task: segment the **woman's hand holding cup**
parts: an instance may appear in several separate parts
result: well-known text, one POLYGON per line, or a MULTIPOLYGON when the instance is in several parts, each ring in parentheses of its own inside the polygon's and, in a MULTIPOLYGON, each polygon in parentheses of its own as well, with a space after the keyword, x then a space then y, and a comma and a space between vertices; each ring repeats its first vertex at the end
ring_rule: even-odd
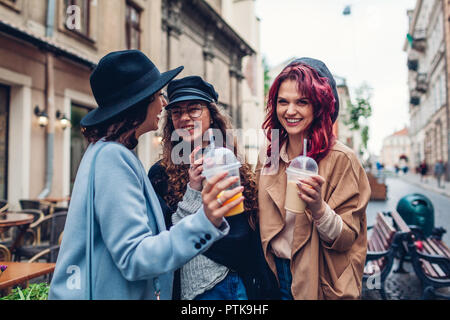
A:
POLYGON ((226 213, 239 204, 244 200, 243 196, 236 199, 226 204, 223 204, 238 194, 243 191, 244 187, 240 186, 230 190, 225 190, 238 181, 240 178, 235 176, 227 178, 228 172, 224 172, 214 176, 209 180, 207 180, 203 188, 202 195, 204 210, 207 217, 216 227, 220 226, 226 213), (218 198, 219 193, 220 197, 218 198))
POLYGON ((193 190, 201 191, 202 189, 202 181, 204 180, 204 176, 202 176, 203 166, 203 159, 202 157, 196 160, 195 160, 197 153, 201 150, 201 146, 197 146, 190 155, 190 168, 188 172, 189 172, 189 182, 190 188, 195 189, 193 190))
POLYGON ((319 220, 325 212, 325 203, 322 197, 322 191, 321 193, 322 186, 325 181, 325 179, 319 175, 313 175, 308 178, 299 179, 297 184, 299 191, 298 193, 300 198, 305 202, 310 210, 312 215, 315 220, 319 220))

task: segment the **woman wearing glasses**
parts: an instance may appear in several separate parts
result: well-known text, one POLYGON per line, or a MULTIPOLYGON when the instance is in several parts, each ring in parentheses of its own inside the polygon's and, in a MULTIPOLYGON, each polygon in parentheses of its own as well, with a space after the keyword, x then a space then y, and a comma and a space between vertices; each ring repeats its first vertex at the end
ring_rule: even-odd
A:
MULTIPOLYGON (((220 134, 225 146, 227 131, 231 126, 229 121, 217 106, 218 95, 213 86, 197 76, 191 76, 172 81, 168 87, 169 104, 166 108, 167 113, 163 120, 163 150, 162 159, 149 170, 149 177, 165 209, 166 221, 168 225, 179 223, 182 219, 194 213, 202 205, 201 192, 203 183, 201 148, 206 148, 209 142, 205 134, 211 127, 215 131, 216 145, 220 134)), ((213 248, 189 261, 180 271, 180 278, 175 278, 174 299, 193 300, 243 300, 253 297, 247 284, 248 276, 251 262, 249 260, 255 250, 250 248, 253 231, 257 209, 257 191, 254 175, 249 165, 243 162, 240 172, 244 198, 245 213, 226 218, 230 226, 230 234, 224 238, 213 248), (180 287, 179 296, 175 290, 180 287)), ((236 143, 232 140, 235 153, 237 153, 236 143)))

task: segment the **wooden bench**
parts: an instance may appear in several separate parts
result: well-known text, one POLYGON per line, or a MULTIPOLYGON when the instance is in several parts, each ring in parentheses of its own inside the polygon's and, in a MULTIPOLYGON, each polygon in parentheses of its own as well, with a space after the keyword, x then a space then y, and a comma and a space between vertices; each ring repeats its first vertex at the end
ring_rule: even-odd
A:
POLYGON ((381 213, 377 213, 375 225, 372 227, 368 227, 368 230, 373 229, 368 240, 368 248, 363 278, 363 283, 368 284, 369 278, 379 277, 380 285, 380 292, 382 299, 386 299, 385 288, 385 281, 392 268, 396 249, 396 231, 392 225, 389 222, 384 214, 380 212, 381 213))
POLYGON ((418 276, 422 283, 423 288, 422 299, 429 299, 439 298, 450 300, 450 295, 440 293, 435 290, 439 288, 450 287, 450 250, 446 244, 442 241, 442 234, 446 232, 442 228, 434 230, 434 234, 429 237, 425 237, 421 232, 420 228, 411 226, 410 227, 412 231, 409 237, 408 245, 408 249, 416 275, 418 276))
POLYGON ((399 260, 399 264, 396 270, 394 270, 394 273, 408 273, 403 267, 403 263, 406 261, 410 261, 410 256, 408 252, 408 245, 407 247, 408 239, 409 234, 410 235, 411 231, 410 227, 406 223, 397 211, 393 211, 385 213, 392 218, 394 227, 397 231, 398 243, 396 255, 399 260))

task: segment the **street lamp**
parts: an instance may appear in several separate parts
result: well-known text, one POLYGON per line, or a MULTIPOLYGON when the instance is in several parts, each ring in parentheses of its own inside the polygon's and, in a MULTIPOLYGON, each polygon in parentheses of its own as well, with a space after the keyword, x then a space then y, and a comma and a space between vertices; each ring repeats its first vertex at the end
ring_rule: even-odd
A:
POLYGON ((48 124, 48 115, 45 110, 40 110, 39 106, 36 106, 34 110, 34 114, 38 117, 38 122, 40 127, 46 127, 48 124))
POLYGON ((62 129, 65 130, 66 128, 71 127, 71 121, 62 113, 58 110, 56 112, 56 117, 60 122, 62 129))

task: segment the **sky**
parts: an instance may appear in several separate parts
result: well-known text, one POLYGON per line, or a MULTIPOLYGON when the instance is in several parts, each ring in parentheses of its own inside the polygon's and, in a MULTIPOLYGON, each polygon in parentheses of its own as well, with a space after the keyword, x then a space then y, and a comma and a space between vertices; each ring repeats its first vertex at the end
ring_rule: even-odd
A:
POLYGON ((261 51, 270 66, 275 66, 292 57, 310 57, 323 60, 333 74, 346 78, 353 99, 355 95, 354 90, 365 82, 373 89, 371 102, 372 108, 372 115, 368 122, 370 129, 368 147, 372 154, 380 155, 383 138, 409 125, 409 96, 407 82, 407 55, 403 50, 408 30, 408 19, 406 11, 415 7, 416 0, 256 0, 256 13, 261 21, 261 51), (343 15, 342 12, 347 5, 351 5, 351 15, 343 15))

